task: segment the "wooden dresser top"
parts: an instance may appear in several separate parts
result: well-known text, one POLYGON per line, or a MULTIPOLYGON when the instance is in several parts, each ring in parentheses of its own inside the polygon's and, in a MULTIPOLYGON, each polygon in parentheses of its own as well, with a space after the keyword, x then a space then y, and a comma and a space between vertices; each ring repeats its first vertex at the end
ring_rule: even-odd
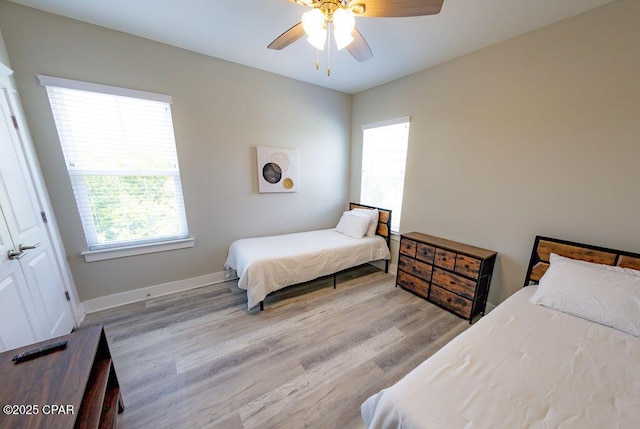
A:
POLYGON ((475 257, 481 259, 486 259, 495 256, 497 253, 493 251, 441 238, 417 232, 410 232, 412 233, 401 234, 402 237, 431 245, 451 251, 475 257))
POLYGON ((51 428, 72 428, 78 415, 102 331, 102 325, 91 328, 83 329, 71 334, 5 352, 0 354, 0 405, 38 405, 38 412, 30 415, 1 415, 1 427, 24 428, 46 427, 51 428), (16 364, 11 360, 16 354, 65 339, 69 341, 66 348, 34 359, 16 364), (73 405, 73 414, 48 414, 43 405, 73 405))

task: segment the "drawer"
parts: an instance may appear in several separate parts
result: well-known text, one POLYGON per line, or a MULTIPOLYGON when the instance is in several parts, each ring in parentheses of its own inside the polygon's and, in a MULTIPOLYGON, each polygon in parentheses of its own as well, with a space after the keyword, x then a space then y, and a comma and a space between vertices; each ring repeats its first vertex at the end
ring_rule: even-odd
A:
POLYGON ((434 263, 436 266, 444 268, 453 271, 454 269, 456 257, 456 253, 445 250, 444 249, 436 248, 435 253, 435 258, 434 263))
POLYGON ((433 265, 435 254, 435 247, 422 243, 417 243, 416 258, 433 265))
POLYGON ((469 319, 471 315, 472 303, 471 301, 434 285, 431 289, 430 300, 431 301, 453 311, 463 317, 469 319))
POLYGON ((410 290, 423 297, 428 299, 429 291, 429 283, 425 281, 404 272, 399 270, 397 273, 397 284, 406 289, 410 290))
POLYGON ((477 279, 479 274, 481 264, 480 260, 467 256, 458 254, 456 258, 455 267, 455 272, 472 278, 477 279))
POLYGON ((470 299, 474 298, 476 287, 476 282, 438 268, 434 268, 432 279, 433 283, 450 291, 470 299))
POLYGON ((432 281, 431 280, 432 270, 432 266, 428 264, 415 260, 403 255, 400 255, 398 264, 399 268, 405 272, 413 275, 428 282, 432 281))
POLYGON ((415 241, 404 238, 401 238, 400 245, 400 253, 411 257, 414 258, 416 255, 417 242, 415 241))

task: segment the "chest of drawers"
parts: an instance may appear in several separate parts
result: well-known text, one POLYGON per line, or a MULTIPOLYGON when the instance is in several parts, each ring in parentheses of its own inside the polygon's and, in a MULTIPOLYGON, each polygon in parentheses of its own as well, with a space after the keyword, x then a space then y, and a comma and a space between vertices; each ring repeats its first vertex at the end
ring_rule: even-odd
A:
POLYGON ((492 274, 497 253, 492 251, 416 232, 401 235, 396 285, 408 290, 472 322, 478 314, 484 314, 492 274))

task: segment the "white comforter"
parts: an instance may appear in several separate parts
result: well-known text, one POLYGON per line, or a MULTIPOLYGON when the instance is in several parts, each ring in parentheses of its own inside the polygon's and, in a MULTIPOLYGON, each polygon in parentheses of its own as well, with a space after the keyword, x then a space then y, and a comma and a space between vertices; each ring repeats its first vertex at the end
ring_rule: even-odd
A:
POLYGON ((522 289, 394 385, 369 398, 361 407, 363 419, 369 429, 396 428, 414 429, 501 428, 640 428, 640 338, 554 310, 528 303, 535 287, 529 286, 522 289))
POLYGON ((224 267, 228 270, 235 270, 239 278, 238 287, 247 290, 248 309, 260 303, 270 293, 287 286, 308 281, 368 262, 390 258, 390 253, 384 238, 379 236, 356 239, 337 232, 333 229, 315 231, 275 236, 237 240, 231 244, 224 267))

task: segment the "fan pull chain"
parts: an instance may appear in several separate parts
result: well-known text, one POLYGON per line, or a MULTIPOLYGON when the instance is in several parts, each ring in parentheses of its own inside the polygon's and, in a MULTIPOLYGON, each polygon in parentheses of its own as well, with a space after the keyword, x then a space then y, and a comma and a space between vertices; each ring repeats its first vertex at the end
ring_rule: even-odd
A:
POLYGON ((329 27, 327 33, 328 33, 327 54, 327 76, 330 77, 330 72, 331 43, 331 22, 326 25, 329 27))

